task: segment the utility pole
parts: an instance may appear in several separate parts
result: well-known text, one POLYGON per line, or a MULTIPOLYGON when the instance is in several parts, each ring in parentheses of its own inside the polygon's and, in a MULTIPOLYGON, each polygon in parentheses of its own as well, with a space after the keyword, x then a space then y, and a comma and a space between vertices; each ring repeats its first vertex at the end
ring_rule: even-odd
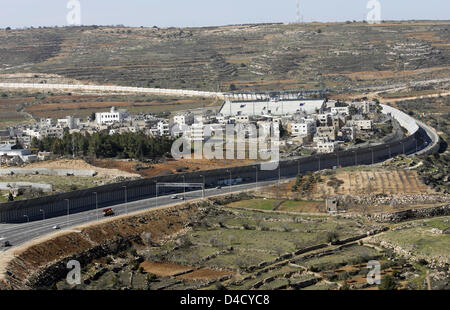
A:
POLYGON ((69 199, 65 199, 65 200, 67 203, 67 227, 69 227, 70 217, 70 203, 69 199))
POLYGON ((183 181, 183 199, 185 199, 186 187, 185 175, 184 174, 182 175, 183 181))
POLYGON ((199 176, 203 178, 202 196, 203 200, 205 197, 205 185, 206 187, 205 176, 203 175, 201 175, 199 176))
POLYGON ((255 184, 256 182, 256 190, 258 190, 258 166, 254 166, 256 175, 256 179, 255 184))
POLYGON ((232 174, 231 170, 226 170, 229 172, 230 176, 229 180, 230 182, 229 186, 230 194, 232 193, 232 174))
POLYGON ((158 207, 158 198, 159 186, 157 182, 155 183, 156 191, 156 207, 158 207))
POLYGON ((99 220, 98 207, 98 193, 96 192, 92 193, 95 195, 96 205, 96 215, 97 221, 99 220))
POLYGON ((278 163, 278 186, 277 195, 277 199, 279 199, 280 195, 280 190, 281 174, 281 165, 279 161, 278 163))
POLYGON ((127 186, 123 186, 124 190, 125 200, 126 214, 128 214, 128 206, 127 191, 127 186))
POLYGON ((75 153, 75 147, 74 138, 72 135, 72 155, 74 160, 76 156, 75 153))

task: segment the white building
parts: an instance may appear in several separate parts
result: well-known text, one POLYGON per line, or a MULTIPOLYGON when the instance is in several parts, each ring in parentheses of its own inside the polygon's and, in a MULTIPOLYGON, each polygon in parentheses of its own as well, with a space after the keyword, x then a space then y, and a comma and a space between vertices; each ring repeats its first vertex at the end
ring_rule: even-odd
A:
POLYGON ((52 126, 56 123, 55 122, 52 118, 44 118, 40 119, 40 125, 43 126, 52 126))
POLYGON ((157 132, 159 136, 166 136, 170 135, 170 132, 169 123, 165 121, 159 121, 157 125, 157 132))
POLYGON ((316 150, 320 153, 331 153, 335 151, 335 147, 336 143, 335 142, 325 141, 318 141, 317 143, 316 150))
POLYGON ((307 119, 302 122, 298 123, 289 123, 288 126, 288 130, 292 135, 293 136, 301 136, 305 135, 314 134, 316 131, 316 125, 315 121, 311 119, 307 119))
POLYGON ((50 137, 62 139, 64 135, 64 129, 59 127, 52 127, 48 128, 45 128, 40 130, 39 133, 40 138, 50 137))
POLYGON ((349 126, 354 126, 359 130, 371 130, 372 128, 372 120, 351 120, 347 122, 348 127, 349 126))
POLYGON ((250 120, 248 115, 239 115, 235 117, 235 122, 238 123, 248 123, 249 121, 250 120))
POLYGON ((23 131, 24 134, 32 138, 34 138, 41 139, 41 135, 39 130, 31 128, 25 128, 23 131))
POLYGON ((354 102, 350 103, 350 105, 361 111, 363 114, 367 114, 375 110, 376 103, 371 101, 366 101, 362 102, 354 102))
POLYGON ((201 141, 202 143, 205 139, 204 132, 205 125, 202 123, 195 123, 191 125, 190 137, 192 142, 197 141, 201 141))
POLYGON ((331 109, 331 113, 335 115, 340 114, 349 115, 349 107, 332 107, 331 109))
POLYGON ((115 107, 112 107, 110 112, 108 112, 96 113, 96 123, 99 125, 110 124, 118 122, 122 122, 127 116, 128 118, 128 112, 125 110, 116 110, 115 107))
POLYGON ((186 113, 184 114, 180 114, 175 116, 173 120, 174 123, 179 125, 181 127, 186 125, 189 126, 193 124, 194 122, 194 114, 192 113, 186 113))
POLYGON ((58 119, 57 122, 57 126, 63 128, 75 129, 77 124, 77 120, 79 119, 76 119, 72 116, 67 116, 66 118, 62 119, 58 119))
POLYGON ((317 115, 317 119, 322 125, 326 126, 332 122, 332 115, 330 113, 326 113, 324 114, 319 114, 317 115))
POLYGON ((14 162, 14 158, 20 159, 21 162, 32 162, 37 160, 38 159, 36 155, 32 155, 31 151, 30 150, 18 149, 14 149, 15 145, 7 144, 9 145, 0 145, 0 157, 3 158, 10 157, 14 162))

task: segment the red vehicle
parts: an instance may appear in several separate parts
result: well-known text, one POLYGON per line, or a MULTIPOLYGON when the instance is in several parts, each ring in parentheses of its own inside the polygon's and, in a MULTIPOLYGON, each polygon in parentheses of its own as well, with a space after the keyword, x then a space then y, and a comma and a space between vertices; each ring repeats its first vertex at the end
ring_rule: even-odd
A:
POLYGON ((103 212, 103 216, 108 217, 106 216, 111 216, 115 215, 115 214, 112 208, 106 208, 108 209, 104 209, 103 212))

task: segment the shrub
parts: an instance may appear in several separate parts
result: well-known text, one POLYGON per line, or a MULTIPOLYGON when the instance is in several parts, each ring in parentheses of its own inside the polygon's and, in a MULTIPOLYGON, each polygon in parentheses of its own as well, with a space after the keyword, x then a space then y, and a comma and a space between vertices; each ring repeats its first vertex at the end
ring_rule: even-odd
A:
POLYGON ((157 276, 156 275, 152 273, 148 273, 147 276, 147 282, 153 282, 157 280, 157 276))
POLYGON ((339 289, 342 290, 350 290, 350 287, 348 283, 346 282, 344 282, 343 286, 339 289))
POLYGON ((338 233, 334 231, 330 232, 328 232, 327 235, 327 242, 333 242, 338 240, 338 233))
POLYGON ((397 288, 397 284, 393 276, 389 275, 387 275, 383 277, 381 283, 379 287, 380 290, 396 290, 397 288))

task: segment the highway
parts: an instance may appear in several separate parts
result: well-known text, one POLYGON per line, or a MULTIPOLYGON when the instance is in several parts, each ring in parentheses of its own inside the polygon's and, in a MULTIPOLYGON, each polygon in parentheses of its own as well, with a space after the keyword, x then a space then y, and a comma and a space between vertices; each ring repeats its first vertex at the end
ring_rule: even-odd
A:
MULTIPOLYGON (((0 252, 6 251, 26 242, 46 235, 56 231, 53 227, 57 225, 63 230, 71 230, 71 228, 84 224, 97 221, 97 214, 100 221, 104 219, 101 209, 72 214, 46 219, 44 220, 18 224, 0 224, 0 243, 3 247, 0 247, 0 252), (3 244, 6 240, 10 242, 12 247, 4 248, 3 244)), ((173 194, 127 203, 122 204, 112 207, 116 216, 121 215, 137 212, 184 202, 198 199, 202 197, 202 190, 186 192, 184 201, 179 198, 185 194, 181 193, 177 194, 178 199, 172 199, 173 194)), ((277 184, 278 180, 272 180, 257 183, 241 184, 230 186, 224 186, 220 189, 216 188, 209 189, 205 189, 205 197, 210 197, 230 193, 234 193, 254 189, 258 186, 264 186, 277 184)), ((282 182, 289 179, 281 179, 282 182)))

